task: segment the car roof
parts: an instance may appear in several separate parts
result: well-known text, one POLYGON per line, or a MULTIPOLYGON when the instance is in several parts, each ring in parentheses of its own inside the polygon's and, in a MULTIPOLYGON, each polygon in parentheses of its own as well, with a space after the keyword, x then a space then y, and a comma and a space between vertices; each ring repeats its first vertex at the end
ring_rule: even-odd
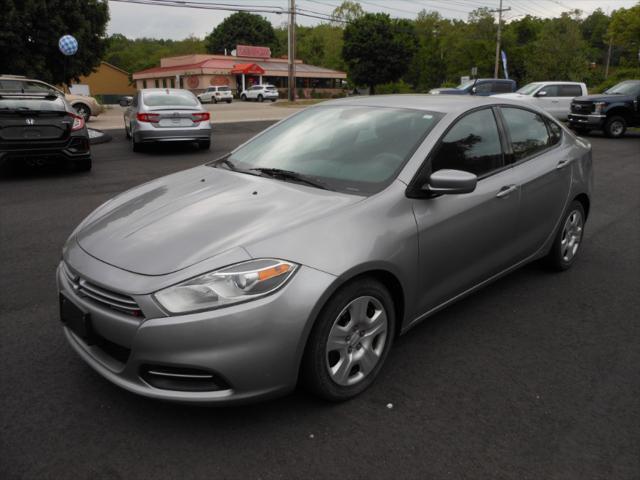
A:
POLYGON ((185 89, 167 88, 148 88, 139 90, 143 93, 165 93, 169 94, 174 93, 188 93, 193 95, 194 94, 190 91, 185 89))
POLYGON ((316 106, 330 105, 363 106, 386 108, 401 108, 422 110, 443 113, 460 113, 478 107, 505 104, 514 105, 522 107, 522 102, 503 98, 499 98, 479 96, 435 95, 423 94, 396 94, 390 95, 356 96, 333 100, 321 103, 316 106))

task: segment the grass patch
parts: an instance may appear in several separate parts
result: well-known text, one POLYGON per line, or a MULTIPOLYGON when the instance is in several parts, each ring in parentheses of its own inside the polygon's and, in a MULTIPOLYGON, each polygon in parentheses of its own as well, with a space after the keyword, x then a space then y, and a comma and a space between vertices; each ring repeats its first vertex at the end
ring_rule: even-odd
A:
POLYGON ((291 108, 301 108, 306 106, 313 105, 330 99, 300 99, 293 102, 286 100, 280 100, 274 103, 274 106, 280 107, 291 108))

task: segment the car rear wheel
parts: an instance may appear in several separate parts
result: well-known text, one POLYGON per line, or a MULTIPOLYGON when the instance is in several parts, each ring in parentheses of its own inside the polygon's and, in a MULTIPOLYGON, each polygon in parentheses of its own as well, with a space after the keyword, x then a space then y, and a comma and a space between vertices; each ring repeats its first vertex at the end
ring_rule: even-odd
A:
POLYGON ((217 104, 218 102, 218 101, 214 96, 212 99, 212 103, 213 103, 217 104))
POLYGON ((614 138, 618 138, 624 135, 627 127, 626 122, 624 118, 620 116, 614 116, 607 119, 605 123, 604 130, 607 137, 614 138))
POLYGON ((277 99, 274 98, 270 100, 273 102, 276 102, 277 99))
POLYGON ((136 141, 133 132, 131 125, 130 125, 129 129, 130 133, 131 144, 133 152, 139 152, 143 149, 141 143, 136 141))
POLYGON ((260 94, 257 98, 258 102, 262 102, 261 103, 264 101, 264 97, 260 94))
POLYGON ((560 271, 566 270, 572 266, 577 256, 581 242, 584 230, 585 218, 585 213, 583 205, 575 199, 570 205, 561 223, 561 227, 557 234, 553 244, 551 250, 546 259, 549 266, 555 270, 560 271))
POLYGON ((230 104, 231 102, 232 104, 232 99, 228 99, 227 101, 226 99, 226 103, 230 104))
POLYGON ((89 122, 91 115, 91 110, 86 104, 80 103, 73 105, 78 114, 84 118, 85 122, 89 122))
POLYGON ((125 123, 125 136, 127 139, 131 139, 131 137, 129 129, 126 125, 125 123))
POLYGON ((243 101, 247 101, 247 96, 244 94, 241 95, 241 100, 243 101))
POLYGON ((315 394, 332 401, 342 401, 354 397, 370 386, 380 371, 392 344, 395 328, 395 317, 392 297, 386 288, 376 280, 365 278, 349 284, 338 291, 327 303, 322 310, 312 330, 306 347, 301 371, 303 384, 315 394))

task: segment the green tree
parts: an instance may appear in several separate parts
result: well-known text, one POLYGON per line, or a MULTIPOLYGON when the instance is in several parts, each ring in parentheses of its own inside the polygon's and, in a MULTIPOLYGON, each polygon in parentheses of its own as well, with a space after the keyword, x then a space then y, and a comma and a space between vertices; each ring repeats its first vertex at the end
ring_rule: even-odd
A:
POLYGON ((106 0, 3 0, 0 5, 0 72, 4 73, 21 74, 55 84, 69 83, 73 79, 77 79, 82 75, 88 75, 99 65, 106 49, 105 31, 109 16, 108 4, 106 0), (75 55, 67 57, 60 52, 58 46, 58 39, 65 34, 71 34, 78 40, 79 48, 75 55))
POLYGON ((230 52, 239 44, 247 45, 268 46, 273 52, 278 50, 278 40, 270 22, 261 16, 244 12, 236 12, 228 17, 213 30, 205 39, 206 48, 208 52, 217 54, 224 53, 225 49, 230 52))
POLYGON ((380 13, 374 14, 368 13, 348 24, 344 31, 344 42, 342 54, 347 65, 350 78, 357 84, 370 86, 370 94, 374 93, 376 85, 396 81, 405 74, 413 58, 418 46, 414 27, 412 21, 401 19, 391 19, 389 15, 380 13))
POLYGON ((640 53, 640 2, 633 7, 626 9, 622 8, 613 12, 606 36, 611 39, 613 45, 621 49, 623 56, 621 62, 627 65, 638 65, 638 56, 640 53))
POLYGON ((567 13, 563 13, 561 17, 548 20, 544 25, 537 40, 533 44, 535 54, 525 59, 528 81, 554 79, 572 81, 582 81, 588 76, 588 46, 582 36, 578 22, 567 13))
POLYGON ((354 1, 348 0, 344 0, 342 4, 335 8, 332 13, 332 17, 336 19, 336 21, 332 23, 336 26, 344 27, 345 23, 349 23, 363 16, 365 13, 363 9, 360 4, 354 1))

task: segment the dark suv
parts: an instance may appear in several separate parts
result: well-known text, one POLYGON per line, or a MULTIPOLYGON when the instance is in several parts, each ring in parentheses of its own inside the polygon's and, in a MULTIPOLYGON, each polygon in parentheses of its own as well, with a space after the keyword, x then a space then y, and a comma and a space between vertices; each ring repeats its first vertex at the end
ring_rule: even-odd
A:
POLYGON ((440 88, 430 90, 429 94, 444 94, 467 95, 474 95, 485 96, 502 93, 510 93, 516 91, 516 81, 509 79, 500 79, 486 78, 482 79, 470 80, 461 84, 455 88, 440 88))
POLYGON ((617 138, 623 136, 627 127, 640 126, 640 80, 629 80, 620 83, 600 94, 575 97, 571 105, 571 112, 568 117, 570 127, 578 133, 587 133, 591 130, 603 130, 608 137, 617 138))
POLYGON ((88 132, 84 120, 64 98, 54 92, 35 92, 21 93, 0 91, 0 165, 10 161, 20 162, 35 166, 47 163, 63 165, 73 170, 88 171, 92 165, 88 132))

